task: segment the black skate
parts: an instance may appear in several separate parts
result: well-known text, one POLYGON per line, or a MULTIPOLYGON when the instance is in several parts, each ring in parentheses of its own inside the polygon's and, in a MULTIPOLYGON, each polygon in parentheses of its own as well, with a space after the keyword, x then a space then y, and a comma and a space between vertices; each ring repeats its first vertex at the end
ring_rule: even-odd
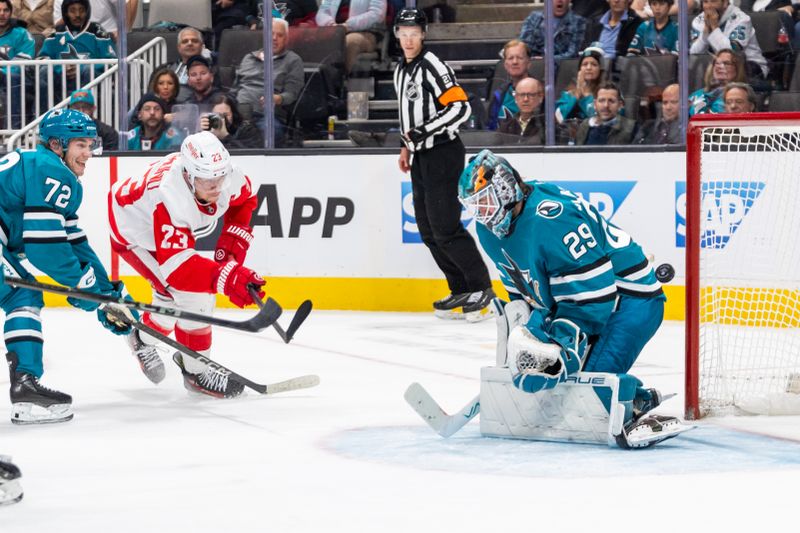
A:
POLYGON ((445 319, 465 319, 470 322, 475 322, 483 320, 491 316, 491 310, 489 306, 495 295, 492 289, 488 289, 471 293, 465 293, 451 294, 444 298, 433 303, 435 316, 445 319))
POLYGON ((21 473, 18 467, 11 462, 11 458, 6 456, 0 456, 0 505, 9 505, 20 501, 23 496, 22 488, 20 483, 21 473))
POLYGON ((650 415, 638 420, 632 420, 625 427, 620 435, 616 436, 616 441, 619 447, 624 449, 647 448, 695 428, 695 425, 685 425, 676 417, 660 415, 650 415))
POLYGON ((161 359, 155 346, 146 343, 142 341, 138 330, 134 329, 130 334, 126 336, 126 341, 132 353, 139 363, 140 368, 148 379, 155 384, 160 383, 165 377, 165 368, 162 359, 161 359))
POLYGON ((70 395, 44 387, 39 383, 38 378, 31 374, 24 372, 17 372, 18 359, 15 352, 9 352, 6 356, 8 362, 10 375, 10 397, 12 406, 11 421, 15 424, 34 424, 63 422, 71 420, 73 416, 71 403, 72 399, 70 395))
POLYGON ((227 371, 223 370, 218 367, 207 365, 205 371, 199 374, 193 374, 188 372, 184 367, 182 354, 176 351, 173 355, 173 360, 181 369, 184 380, 184 384, 187 389, 192 392, 197 392, 219 398, 233 398, 241 394, 244 389, 244 385, 236 380, 231 379, 227 371))
POLYGON ((492 316, 491 301, 495 298, 495 294, 492 288, 488 288, 484 290, 476 292, 470 294, 467 303, 463 306, 462 310, 465 317, 468 322, 476 322, 484 320, 492 316))

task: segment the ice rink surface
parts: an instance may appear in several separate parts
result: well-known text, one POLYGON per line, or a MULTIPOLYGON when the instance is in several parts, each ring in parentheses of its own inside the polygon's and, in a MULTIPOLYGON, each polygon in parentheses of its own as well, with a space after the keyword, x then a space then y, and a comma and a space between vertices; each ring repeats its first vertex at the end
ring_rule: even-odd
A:
MULTIPOLYGON (((221 402, 186 393, 177 367, 168 360, 166 380, 157 387, 145 379, 123 341, 102 329, 91 314, 62 308, 44 311, 46 370, 43 383, 73 395, 75 419, 67 424, 16 427, 10 423, 7 395, 0 404, 0 453, 12 455, 23 472, 24 499, 20 504, 0 509, 0 532, 205 532, 236 531, 293 532, 402 532, 611 531, 792 531, 796 525, 797 486, 800 482, 800 417, 723 419, 702 423, 698 429, 647 450, 626 451, 600 446, 545 443, 481 438, 476 420, 447 441, 437 435, 403 402, 403 391, 413 381, 421 382, 449 413, 459 409, 479 391, 479 367, 494 363, 494 321, 473 324, 438 320, 427 314, 334 312, 314 311, 290 345, 284 345, 272 330, 250 335, 216 328, 213 358, 259 383, 272 382, 307 373, 318 373, 322 383, 314 389, 264 397, 248 390, 243 398, 221 402)), ((666 322, 632 371, 648 385, 679 394, 656 411, 680 416, 683 404, 683 327, 666 322)), ((7 391, 8 375, 1 376, 0 388, 7 391)), ((224 316, 246 317, 230 310, 224 316)), ((280 321, 287 325, 290 311, 280 321)))

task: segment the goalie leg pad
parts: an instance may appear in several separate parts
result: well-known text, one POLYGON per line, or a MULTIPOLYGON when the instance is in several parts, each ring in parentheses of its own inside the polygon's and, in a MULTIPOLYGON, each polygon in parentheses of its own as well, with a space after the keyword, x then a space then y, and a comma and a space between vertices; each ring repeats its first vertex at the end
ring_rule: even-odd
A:
POLYGON ((524 392, 533 393, 554 388, 560 380, 563 369, 560 346, 552 343, 545 343, 536 338, 523 324, 514 328, 508 339, 508 365, 514 385, 524 392))

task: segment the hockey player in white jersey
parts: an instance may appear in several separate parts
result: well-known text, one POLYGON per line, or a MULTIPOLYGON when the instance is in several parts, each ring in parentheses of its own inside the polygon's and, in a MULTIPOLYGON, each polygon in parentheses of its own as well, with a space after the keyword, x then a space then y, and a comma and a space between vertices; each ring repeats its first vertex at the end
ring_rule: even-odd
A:
MULTIPOLYGON (((505 307, 504 314, 513 318, 505 350, 513 384, 525 393, 543 394, 576 376, 580 371, 616 374, 620 378, 621 400, 626 404, 625 431, 616 442, 624 447, 647 446, 673 436, 686 429, 677 418, 646 414, 660 403, 660 394, 654 389, 645 389, 639 379, 627 374, 645 345, 662 323, 665 297, 653 270, 639 245, 625 232, 608 221, 592 206, 574 194, 552 184, 536 181, 525 182, 507 160, 484 149, 472 159, 460 178, 459 195, 462 202, 475 216, 480 243, 497 267, 513 301, 505 307)), ((506 343, 505 335, 497 342, 506 343)))
MULTIPOLYGON (((124 179, 111 188, 109 201, 112 248, 141 275, 149 281, 153 290, 153 301, 160 305, 205 314, 213 312, 216 293, 224 293, 238 307, 254 303, 247 286, 257 286, 261 298, 265 294, 260 288, 266 283, 257 273, 243 265, 252 238, 251 217, 258 203, 249 180, 232 162, 228 152, 214 135, 205 131, 186 137, 179 153, 173 153, 152 164, 142 177, 124 179), (213 259, 204 258, 195 249, 195 239, 212 232, 218 222, 224 223, 213 259)), ((235 397, 243 391, 243 385, 206 365, 176 352, 173 358, 181 369, 187 389, 222 398, 235 397)), ((212 342, 211 326, 205 324, 146 313, 142 317, 143 323, 165 335, 174 333, 176 340, 191 349, 208 356, 212 342)), ((130 347, 146 376, 156 384, 164 378, 164 366, 155 347, 156 340, 135 330, 128 338, 130 347)))

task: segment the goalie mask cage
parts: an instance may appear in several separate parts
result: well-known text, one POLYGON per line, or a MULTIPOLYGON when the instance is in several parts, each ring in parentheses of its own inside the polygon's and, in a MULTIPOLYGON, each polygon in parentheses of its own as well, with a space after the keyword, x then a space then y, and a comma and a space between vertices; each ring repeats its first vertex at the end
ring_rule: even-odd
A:
POLYGON ((687 134, 686 234, 686 418, 695 419, 709 415, 744 414, 800 414, 800 226, 800 184, 800 113, 754 113, 745 115, 702 115, 691 119, 687 134))

